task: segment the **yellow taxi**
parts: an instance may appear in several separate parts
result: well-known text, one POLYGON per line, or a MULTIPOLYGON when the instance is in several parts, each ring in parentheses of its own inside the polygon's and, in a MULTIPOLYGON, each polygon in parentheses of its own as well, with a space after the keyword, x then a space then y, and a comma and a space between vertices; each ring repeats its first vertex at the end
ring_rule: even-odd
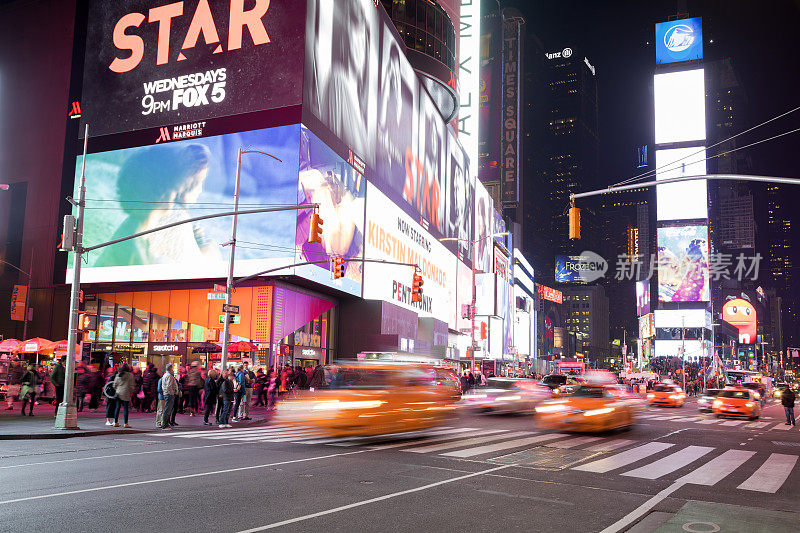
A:
POLYGON ((443 386, 434 366, 413 364, 369 363, 348 363, 324 367, 329 381, 328 386, 311 391, 302 391, 297 397, 281 401, 277 406, 273 423, 315 427, 332 436, 365 436, 427 429, 443 422, 454 412, 453 394, 449 387, 443 386))
POLYGON ((641 400, 633 397, 623 388, 616 385, 587 385, 578 386, 570 395, 543 402, 535 408, 538 427, 542 428, 583 432, 598 432, 630 427, 636 422, 636 415, 642 405, 641 400))
POLYGON ((760 403, 756 396, 757 393, 750 389, 740 388, 726 388, 718 394, 712 405, 712 411, 718 418, 724 416, 739 416, 754 419, 759 418, 760 414, 760 403))
POLYGON ((657 405, 677 407, 683 407, 686 396, 682 389, 676 385, 669 383, 657 383, 651 392, 647 393, 646 397, 648 405, 657 405))

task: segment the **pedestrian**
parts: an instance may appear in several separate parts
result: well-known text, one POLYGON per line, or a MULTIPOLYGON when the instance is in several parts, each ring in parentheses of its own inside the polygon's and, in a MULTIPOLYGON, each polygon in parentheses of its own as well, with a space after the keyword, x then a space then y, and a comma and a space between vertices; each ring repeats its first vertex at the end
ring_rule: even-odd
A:
POLYGON ((55 390, 55 406, 54 417, 59 404, 63 402, 65 372, 64 363, 66 359, 66 356, 62 356, 54 367, 50 376, 50 381, 55 390))
POLYGON ((253 393, 256 399, 256 400, 253 406, 265 406, 266 387, 268 384, 268 376, 264 373, 262 368, 258 368, 253 385, 253 393))
POLYGON ((142 403, 143 411, 149 413, 153 413, 153 403, 159 393, 157 391, 159 376, 153 363, 148 363, 147 368, 142 377, 142 388, 144 393, 144 397, 142 403))
POLYGON ((463 371, 460 381, 462 394, 468 392, 469 388, 469 379, 467 373, 467 371, 463 371))
POLYGON ((324 368, 321 364, 317 364, 314 369, 312 375, 309 385, 311 390, 315 390, 319 388, 323 388, 326 384, 324 368))
POLYGON ((188 399, 187 403, 190 416, 194 416, 198 413, 200 398, 200 392, 202 385, 202 376, 199 367, 199 362, 193 361, 187 373, 185 380, 188 399))
POLYGON ((304 390, 308 388, 307 376, 305 371, 298 365, 295 370, 294 377, 294 383, 297 389, 304 390))
POLYGON ((234 374, 233 369, 229 369, 226 374, 221 378, 218 396, 223 400, 223 406, 219 421, 219 428, 229 428, 233 427, 229 423, 229 417, 234 399, 234 374))
POLYGON ((233 389, 235 401, 232 413, 233 413, 233 421, 239 421, 238 415, 239 407, 243 398, 245 397, 246 391, 245 393, 246 376, 243 365, 240 364, 234 376, 233 389))
POLYGON ((469 388, 471 389, 472 388, 475 386, 475 378, 471 371, 468 375, 469 388))
POLYGON ((164 398, 161 430, 172 430, 175 424, 174 419, 177 408, 176 403, 180 390, 176 379, 173 374, 172 365, 167 365, 164 374, 159 382, 160 384, 161 394, 164 398))
MULTIPOLYGON (((277 399, 277 394, 279 385, 278 382, 277 374, 271 367, 268 373, 267 398, 267 410, 272 412, 275 408, 275 406, 277 399)), ((324 384, 324 371, 322 380, 324 384)))
POLYGON ((143 376, 138 364, 131 369, 134 380, 134 388, 131 400, 131 406, 141 412, 143 412, 143 397, 142 393, 143 385, 143 376))
POLYGON ((27 372, 21 377, 20 398, 22 401, 21 415, 25 417, 25 410, 26 406, 30 401, 30 408, 28 416, 33 416, 33 409, 36 397, 36 392, 39 381, 39 376, 33 364, 27 364, 27 372))
POLYGON ((209 421, 209 415, 213 411, 217 404, 217 398, 219 391, 217 380, 218 374, 216 370, 212 368, 208 373, 205 383, 203 401, 205 406, 204 413, 204 418, 203 425, 209 426, 212 425, 209 421))
POLYGON ((781 402, 784 408, 786 417, 786 425, 796 425, 795 421, 794 410, 795 394, 787 384, 781 394, 781 402))
POLYGON ((245 391, 244 398, 240 405, 239 411, 237 412, 238 416, 241 420, 251 420, 249 414, 249 410, 253 394, 253 386, 256 376, 254 372, 248 368, 248 362, 244 361, 242 365, 245 379, 245 391))
POLYGON ((117 405, 117 400, 116 389, 114 384, 117 372, 111 374, 103 387, 102 391, 105 398, 106 406, 106 426, 114 426, 114 415, 117 405))
POLYGON ((127 364, 123 364, 117 373, 113 382, 114 387, 116 394, 116 403, 114 413, 114 427, 120 427, 119 420, 120 410, 123 410, 124 420, 124 428, 130 428, 128 421, 130 403, 135 391, 136 385, 135 377, 131 369, 127 364))
POLYGON ((86 404, 85 400, 86 396, 90 394, 94 379, 93 373, 89 367, 87 367, 77 376, 75 389, 76 395, 76 407, 78 412, 82 412, 86 404))
POLYGON ((19 361, 15 360, 10 363, 8 374, 8 384, 5 397, 7 405, 6 410, 13 410, 14 399, 20 395, 21 383, 21 379, 25 372, 24 368, 19 361))

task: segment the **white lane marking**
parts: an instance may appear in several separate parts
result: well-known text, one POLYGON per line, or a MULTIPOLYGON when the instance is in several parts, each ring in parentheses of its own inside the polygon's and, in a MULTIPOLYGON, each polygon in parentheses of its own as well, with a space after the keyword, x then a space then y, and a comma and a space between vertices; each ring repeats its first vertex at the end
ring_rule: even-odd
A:
POLYGON ((732 421, 726 421, 721 423, 720 425, 723 426, 737 426, 742 424, 746 422, 743 420, 734 420, 732 421))
POLYGON ((212 430, 202 431, 168 432, 148 434, 147 435, 164 437, 165 436, 185 438, 192 438, 197 437, 204 438, 223 435, 222 434, 232 435, 237 434, 245 434, 257 432, 273 432, 291 429, 309 429, 308 427, 296 426, 268 426, 266 427, 238 428, 220 428, 212 430))
POLYGON ((617 533, 625 529, 630 525, 648 512, 664 499, 682 487, 685 483, 678 481, 658 493, 615 523, 603 529, 600 533, 617 533))
POLYGON ((354 451, 307 458, 283 461, 235 468, 175 476, 163 478, 110 485, 40 495, 6 500, 0 500, 0 505, 51 498, 55 497, 95 492, 128 487, 160 483, 171 481, 195 478, 235 472, 259 469, 275 466, 305 462, 357 454, 364 453, 370 450, 357 450, 354 451))
POLYGON ((0 470, 9 469, 32 466, 83 461, 94 461, 109 458, 113 458, 151 454, 201 449, 235 445, 236 443, 225 443, 223 444, 218 444, 194 446, 188 447, 174 448, 163 450, 154 450, 116 454, 101 456, 97 456, 56 460, 22 464, 16 465, 0 466, 0 470))
POLYGON ((678 422, 698 422, 704 418, 693 416, 689 417, 679 418, 674 421, 678 422))
MULTIPOLYGON (((398 442, 372 446, 373 449, 384 449, 404 447, 415 447, 412 449, 422 448, 430 444, 447 441, 452 442, 462 442, 466 437, 462 434, 451 434, 453 433, 435 438, 412 441, 398 442)), ((490 431, 482 431, 481 435, 491 435, 503 433, 509 436, 509 430, 492 430, 490 431)), ((502 438, 502 436, 497 436, 497 438, 502 438)), ((401 450, 405 452, 410 450, 401 450)))
POLYGON ((745 481, 738 486, 739 489, 770 493, 775 493, 783 484, 791 473, 798 459, 798 456, 785 454, 772 453, 768 459, 762 464, 760 468, 745 481))
POLYGON ((505 432, 483 437, 470 438, 458 440, 437 444, 425 445, 401 450, 402 452, 419 453, 431 453, 454 448, 461 448, 478 444, 506 439, 533 435, 533 432, 519 431, 521 432, 505 432))
POLYGON ((241 437, 234 437, 235 441, 244 442, 256 441, 259 442, 287 442, 312 437, 319 436, 323 433, 320 431, 306 431, 304 432, 297 432, 286 435, 269 435, 241 437))
POLYGON ((462 433, 473 430, 473 428, 456 428, 454 429, 422 433, 418 436, 422 439, 418 441, 405 441, 382 444, 371 446, 372 449, 379 450, 387 449, 410 446, 421 444, 439 442, 462 437, 457 433, 462 433), (437 435, 445 435, 434 438, 426 438, 429 436, 435 436, 437 435))
POLYGON ((599 473, 604 473, 628 465, 652 455, 665 450, 673 446, 674 444, 658 442, 651 442, 614 455, 609 457, 571 468, 575 470, 599 473))
POLYGON ((679 479, 680 482, 708 486, 712 486, 735 470, 753 456, 756 452, 752 451, 738 450, 728 450, 720 455, 679 479))
POLYGON ((304 430, 278 431, 270 432, 256 432, 232 434, 219 434, 214 436, 202 437, 207 440, 214 440, 233 439, 242 440, 249 437, 270 438, 280 438, 295 435, 299 437, 310 435, 319 435, 321 431, 306 429, 304 430))
POLYGON ((700 421, 696 422, 699 424, 714 424, 719 422, 721 420, 715 419, 705 419, 700 421))
POLYGON ((794 429, 796 426, 782 424, 780 423, 775 426, 769 429, 772 430, 786 430, 786 431, 794 429))
POLYGON ((505 465, 445 480, 432 483, 418 487, 388 494, 373 498, 310 514, 242 531, 238 533, 253 533, 283 526, 319 517, 362 506, 425 490, 462 480, 487 474, 511 467, 516 465, 505 465))
POLYGON ((524 446, 544 441, 568 436, 567 434, 555 433, 520 439, 516 439, 511 441, 481 446, 464 450, 449 452, 440 455, 446 456, 463 458, 505 450, 524 446))
POLYGON ((645 419, 655 418, 659 416, 660 415, 650 414, 641 414, 643 415, 638 415, 638 418, 645 419))
POLYGON ((637 441, 630 439, 617 439, 606 442, 602 443, 586 448, 586 451, 605 452, 614 450, 631 444, 637 441))
POLYGON ((551 443, 546 443, 545 446, 555 448, 566 449, 596 441, 602 439, 602 437, 574 437, 576 438, 566 439, 551 443))
POLYGON ((711 447, 695 446, 689 446, 654 462, 636 469, 621 474, 625 476, 647 479, 656 479, 686 466, 699 459, 715 449, 711 447))
POLYGON ((746 425, 745 428, 755 429, 762 428, 772 423, 768 421, 766 422, 754 422, 746 425))

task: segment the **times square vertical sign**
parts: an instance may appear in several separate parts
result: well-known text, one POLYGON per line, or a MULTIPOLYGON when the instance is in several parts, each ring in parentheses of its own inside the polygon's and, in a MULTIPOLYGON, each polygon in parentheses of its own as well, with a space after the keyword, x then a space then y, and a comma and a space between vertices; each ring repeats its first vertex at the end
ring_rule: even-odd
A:
POLYGON ((503 204, 515 204, 519 199, 519 123, 521 52, 520 43, 522 20, 518 18, 506 18, 504 22, 504 36, 502 93, 503 110, 502 139, 501 145, 502 155, 502 178, 501 183, 503 204))

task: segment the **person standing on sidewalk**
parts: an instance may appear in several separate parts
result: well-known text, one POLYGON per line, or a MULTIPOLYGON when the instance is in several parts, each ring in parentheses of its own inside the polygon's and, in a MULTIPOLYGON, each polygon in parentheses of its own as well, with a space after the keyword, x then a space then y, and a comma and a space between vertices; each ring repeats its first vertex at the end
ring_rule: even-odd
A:
POLYGON ((128 428, 132 427, 128 424, 129 408, 130 402, 136 386, 135 377, 127 364, 123 364, 116 376, 113 382, 117 397, 114 414, 114 426, 119 428, 119 416, 121 408, 124 410, 124 427, 128 428))
POLYGON ((131 400, 131 406, 140 412, 144 411, 142 402, 143 398, 139 398, 139 395, 143 387, 143 376, 140 366, 136 365, 132 367, 131 372, 134 378, 134 388, 131 400))
POLYGON ((14 399, 19 396, 21 387, 21 378, 26 371, 19 361, 14 360, 10 363, 8 374, 8 384, 5 397, 7 405, 6 410, 13 410, 14 399))
POLYGON ((35 401, 37 388, 39 380, 39 376, 36 371, 33 364, 28 364, 27 371, 21 378, 21 387, 20 396, 22 403, 21 415, 25 417, 25 408, 27 403, 30 402, 30 408, 28 416, 33 416, 33 409, 35 401))
POLYGON ((795 425, 794 405, 795 401, 795 394, 787 384, 781 394, 781 402, 784 408, 786 417, 786 425, 795 425))
POLYGON ((50 377, 50 381, 55 390, 55 408, 54 417, 59 405, 63 400, 64 390, 65 372, 64 363, 67 356, 62 356, 52 370, 50 377))
POLYGON ((240 405, 246 393, 246 374, 242 365, 240 365, 234 376, 233 386, 235 402, 233 408, 232 415, 233 413, 233 421, 239 421, 238 414, 240 405))
POLYGON ((149 413, 153 413, 153 403, 158 397, 158 382, 160 378, 153 363, 148 363, 147 368, 143 375, 142 387, 144 392, 143 406, 143 412, 149 413))
POLYGON ((228 423, 234 398, 234 374, 232 369, 229 369, 225 375, 221 378, 219 389, 219 396, 223 402, 222 412, 219 419, 219 428, 231 428, 232 426, 228 423))
POLYGON ((175 404, 178 397, 179 389, 178 383, 173 374, 172 365, 168 365, 160 381, 161 385, 161 390, 164 397, 164 403, 162 419, 162 430, 172 430, 174 426, 174 419, 177 408, 175 404))
POLYGON ((114 426, 114 422, 113 420, 114 414, 117 404, 117 397, 114 382, 118 372, 113 372, 109 377, 102 389, 106 404, 106 421, 105 425, 110 426, 114 426))
POLYGON ((248 368, 248 363, 243 361, 243 369, 245 380, 245 395, 238 412, 238 417, 242 420, 252 420, 249 416, 249 410, 252 400, 253 390, 253 386, 256 376, 254 372, 248 368))
POLYGON ((209 416, 215 408, 217 404, 217 398, 219 391, 217 380, 218 374, 216 370, 212 368, 208 373, 207 378, 205 383, 203 401, 205 406, 204 413, 204 418, 203 425, 209 426, 212 425, 209 421, 209 416))
POLYGON ((188 398, 188 402, 187 404, 190 416, 195 416, 198 412, 200 400, 200 390, 202 386, 202 376, 200 372, 198 361, 193 361, 189 369, 185 379, 188 398))

